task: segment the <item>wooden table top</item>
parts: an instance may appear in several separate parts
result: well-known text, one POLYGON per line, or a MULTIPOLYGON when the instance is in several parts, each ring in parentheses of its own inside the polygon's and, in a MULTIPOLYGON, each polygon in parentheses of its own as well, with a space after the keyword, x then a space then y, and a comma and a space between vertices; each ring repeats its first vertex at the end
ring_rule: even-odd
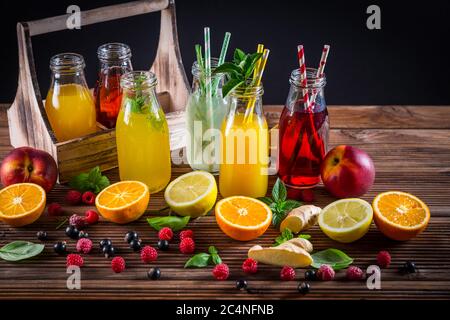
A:
MULTIPOLYGON (((82 269, 81 290, 67 290, 66 285, 67 276, 64 257, 55 255, 51 246, 57 241, 66 240, 63 229, 55 230, 57 222, 54 218, 44 216, 34 224, 23 228, 15 229, 0 223, 0 246, 17 239, 37 242, 36 231, 46 230, 51 238, 46 244, 44 253, 37 257, 20 263, 0 262, 0 299, 254 299, 423 299, 450 298, 450 106, 330 106, 331 134, 330 145, 348 144, 362 148, 372 156, 377 170, 375 185, 363 198, 370 202, 377 193, 388 190, 400 190, 413 193, 423 199, 430 207, 432 215, 428 229, 416 238, 406 242, 397 242, 387 239, 373 226, 365 237, 353 244, 341 244, 328 239, 317 226, 309 231, 315 251, 332 247, 341 249, 355 259, 354 264, 363 268, 374 263, 377 252, 384 249, 390 251, 393 264, 387 269, 382 269, 381 280, 382 290, 369 290, 364 282, 346 281, 344 271, 338 271, 336 281, 322 282, 311 282, 311 292, 303 297, 296 290, 299 281, 303 281, 304 269, 297 269, 297 281, 278 281, 280 268, 261 265, 258 274, 246 277, 241 270, 241 264, 247 256, 247 249, 256 244, 270 246, 278 233, 272 226, 261 238, 248 242, 240 242, 232 240, 223 234, 216 225, 214 217, 210 215, 191 222, 188 227, 195 231, 197 252, 205 252, 210 244, 217 247, 224 262, 230 266, 231 275, 228 281, 215 281, 211 274, 211 268, 197 269, 182 269, 188 257, 178 252, 176 240, 168 252, 161 252, 155 265, 161 269, 163 275, 159 281, 146 280, 146 272, 150 267, 141 262, 137 253, 133 253, 122 240, 126 231, 135 230, 141 235, 144 243, 156 245, 157 233, 149 227, 143 218, 129 225, 121 226, 103 221, 87 229, 96 246, 100 239, 108 237, 112 239, 118 253, 126 259, 127 271, 115 275, 110 268, 110 261, 96 252, 85 256, 85 265, 82 269), (251 294, 235 290, 235 281, 244 277, 257 293, 251 294), (407 260, 415 261, 419 271, 414 274, 401 274, 398 268, 407 260)), ((6 114, 4 107, 0 111, 0 160, 10 150, 6 114)), ((322 207, 334 200, 320 185, 315 190, 316 199, 313 204, 322 207)), ((67 187, 57 186, 48 196, 48 202, 62 202, 67 187)), ((162 208, 164 204, 162 193, 151 196, 149 210, 162 208)), ((75 208, 66 207, 67 214, 82 213, 89 208, 80 206, 75 208)), ((186 166, 173 167, 173 177, 190 170, 186 166)), ((118 181, 117 169, 106 173, 112 181, 118 181)), ((74 249, 75 241, 71 240, 67 244, 70 250, 74 249)), ((272 185, 276 177, 270 177, 272 185)))

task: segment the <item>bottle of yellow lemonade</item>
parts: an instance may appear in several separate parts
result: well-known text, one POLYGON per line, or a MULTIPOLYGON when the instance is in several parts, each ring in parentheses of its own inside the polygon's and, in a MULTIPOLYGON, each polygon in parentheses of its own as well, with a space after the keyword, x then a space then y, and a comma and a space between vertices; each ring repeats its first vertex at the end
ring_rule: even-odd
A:
POLYGON ((269 161, 268 136, 268 128, 266 120, 263 113, 262 104, 262 100, 263 90, 262 86, 254 86, 245 88, 238 88, 231 92, 228 96, 229 111, 222 124, 222 157, 220 167, 219 189, 222 196, 227 197, 235 195, 240 195, 252 197, 262 197, 266 195, 268 184, 268 165, 269 161))
POLYGON ((85 63, 81 55, 73 53, 62 53, 52 57, 50 61, 50 68, 52 72, 51 86, 48 92, 45 104, 45 109, 50 123, 56 138, 59 141, 64 141, 84 136, 96 132, 96 117, 94 100, 90 92, 85 79, 84 72, 85 63))
POLYGON ((155 88, 157 83, 156 77, 153 73, 144 71, 136 71, 127 73, 121 77, 121 86, 123 90, 122 102, 116 125, 116 137, 120 180, 138 180, 148 185, 151 194, 160 191, 168 184, 171 174, 171 162, 170 153, 169 130, 165 116, 156 96, 155 88))

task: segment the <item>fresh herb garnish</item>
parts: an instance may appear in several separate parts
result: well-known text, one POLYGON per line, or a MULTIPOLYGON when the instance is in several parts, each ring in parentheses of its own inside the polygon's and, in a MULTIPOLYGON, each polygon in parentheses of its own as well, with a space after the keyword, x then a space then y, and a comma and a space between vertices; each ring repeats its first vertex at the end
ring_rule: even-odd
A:
POLYGON ((218 251, 214 246, 210 246, 208 249, 208 253, 199 253, 190 258, 185 264, 184 268, 190 268, 195 267, 200 268, 205 267, 209 265, 214 265, 222 263, 222 259, 220 257, 218 253, 218 251))
POLYGON ((257 198, 268 205, 272 211, 273 215, 272 224, 277 227, 285 217, 287 213, 295 208, 299 207, 302 203, 295 200, 291 200, 287 199, 287 191, 285 186, 283 182, 278 178, 272 190, 272 198, 268 197, 257 198))
POLYGON ((44 248, 44 244, 35 244, 31 242, 23 241, 14 241, 0 248, 0 258, 9 261, 18 261, 30 258, 38 255, 42 252, 44 248))
POLYGON ((164 227, 169 227, 174 231, 178 231, 184 228, 188 223, 190 219, 189 215, 184 217, 172 216, 167 216, 165 217, 160 217, 148 218, 147 221, 151 227, 152 227, 158 231, 162 229, 164 227))
POLYGON ((230 92, 239 87, 243 88, 245 90, 246 88, 254 86, 252 79, 253 74, 254 70, 257 65, 258 61, 262 56, 262 53, 257 53, 247 54, 240 49, 236 49, 234 53, 233 60, 232 62, 226 62, 216 68, 213 73, 216 74, 222 73, 227 75, 227 81, 222 88, 222 94, 225 98, 230 92))
MULTIPOLYGON (((277 246, 281 244, 294 238, 294 234, 293 233, 289 228, 285 228, 280 235, 276 238, 274 243, 273 246, 277 246)), ((312 237, 311 236, 307 234, 301 234, 298 237, 298 238, 302 238, 308 240, 312 237)))
POLYGON ((97 166, 88 173, 82 173, 75 177, 71 179, 69 183, 70 187, 77 190, 81 192, 91 191, 97 194, 98 193, 105 188, 110 185, 109 179, 101 174, 100 168, 97 166))
POLYGON ((330 248, 325 250, 317 252, 311 255, 313 259, 312 267, 316 268, 320 268, 321 265, 324 264, 330 265, 334 270, 338 270, 346 268, 353 263, 353 259, 346 254, 342 251, 334 248, 330 248))

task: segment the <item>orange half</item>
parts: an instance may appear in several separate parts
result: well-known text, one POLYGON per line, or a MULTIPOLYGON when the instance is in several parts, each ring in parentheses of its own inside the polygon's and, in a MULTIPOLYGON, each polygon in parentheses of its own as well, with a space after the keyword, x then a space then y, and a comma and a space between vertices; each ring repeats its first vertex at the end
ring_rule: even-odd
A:
POLYGON ((0 220, 12 226, 17 227, 25 226, 34 222, 39 218, 45 209, 46 199, 46 192, 41 186, 31 183, 19 183, 8 186, 0 191, 0 220))
POLYGON ((216 222, 224 233, 235 240, 246 241, 254 239, 264 234, 270 225, 272 218, 272 211, 265 203, 253 198, 242 196, 233 196, 221 200, 216 204, 215 211, 216 222))
POLYGON ((113 222, 121 224, 129 223, 138 219, 141 217, 147 208, 150 196, 147 185, 138 181, 122 181, 109 186, 99 193, 96 198, 96 207, 100 214, 106 219, 113 222))
POLYGON ((430 212, 428 207, 422 200, 411 194, 398 191, 389 191, 377 195, 373 201, 374 217, 375 222, 379 230, 389 238, 402 241, 411 239, 421 232, 427 227, 430 217, 430 212))

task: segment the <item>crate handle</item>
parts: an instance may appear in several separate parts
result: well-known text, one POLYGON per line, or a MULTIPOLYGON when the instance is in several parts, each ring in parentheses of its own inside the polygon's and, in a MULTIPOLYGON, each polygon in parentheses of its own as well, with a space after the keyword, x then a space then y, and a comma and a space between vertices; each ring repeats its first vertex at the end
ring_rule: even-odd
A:
MULTIPOLYGON (((114 20, 154 12, 165 10, 169 5, 169 0, 144 0, 142 1, 134 1, 126 3, 102 7, 81 12, 81 26, 91 25, 92 24, 114 20)), ((66 14, 27 22, 29 30, 30 36, 33 36, 67 29, 66 22, 71 14, 66 14)))

